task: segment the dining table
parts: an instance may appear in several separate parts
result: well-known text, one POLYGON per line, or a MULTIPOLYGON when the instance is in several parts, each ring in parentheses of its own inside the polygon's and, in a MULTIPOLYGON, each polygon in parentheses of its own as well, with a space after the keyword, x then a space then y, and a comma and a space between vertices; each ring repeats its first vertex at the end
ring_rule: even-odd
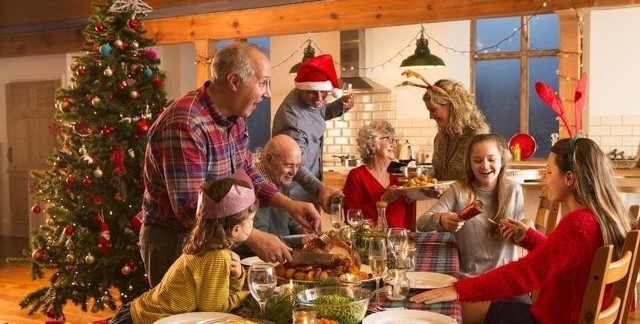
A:
MULTIPOLYGON (((459 277, 459 262, 457 245, 453 234, 449 232, 432 232, 412 232, 409 237, 416 247, 415 256, 415 272, 430 272, 448 275, 457 278, 459 277)), ((369 304, 369 313, 373 313, 386 309, 395 309, 399 308, 428 311, 437 313, 448 316, 454 319, 460 324, 462 321, 462 307, 460 301, 443 302, 431 304, 417 303, 412 302, 407 298, 403 300, 392 300, 386 297, 386 294, 374 294, 369 304)), ((409 297, 425 290, 419 289, 410 289, 409 297)))

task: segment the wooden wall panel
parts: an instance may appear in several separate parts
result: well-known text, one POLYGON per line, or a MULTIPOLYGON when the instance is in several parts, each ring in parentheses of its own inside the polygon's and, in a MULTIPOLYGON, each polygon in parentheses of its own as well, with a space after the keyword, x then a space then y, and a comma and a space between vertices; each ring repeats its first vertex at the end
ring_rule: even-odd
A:
MULTIPOLYGON (((152 19, 153 11, 144 25, 150 36, 156 39, 158 45, 169 44, 186 43, 204 39, 216 40, 353 29, 411 24, 425 22, 436 22, 537 13, 543 13, 572 8, 588 8, 596 5, 606 7, 636 5, 640 4, 640 0, 594 0, 548 1, 543 8, 541 0, 464 0, 452 1, 430 0, 417 1, 413 0, 332 0, 310 1, 299 0, 294 4, 281 5, 245 10, 235 10, 194 15, 185 15, 168 18, 152 19)), ((0 24, 0 57, 10 57, 73 52, 80 47, 82 40, 79 36, 79 30, 56 30, 34 33, 3 33, 0 24)), ((165 14, 180 13, 186 8, 199 8, 205 5, 206 0, 148 0, 149 4, 159 9, 166 4, 165 14), (182 7, 169 7, 173 5, 182 7)), ((239 2, 248 7, 254 2, 254 7, 277 3, 292 2, 280 0, 239 0, 231 3, 237 6, 239 2)), ((49 0, 57 6, 56 16, 66 11, 66 0, 49 0)), ((5 9, 7 1, 2 1, 0 5, 0 13, 5 9)), ((6 13, 0 14, 0 21, 4 21, 4 15, 11 15, 6 13)), ((67 0, 77 4, 84 0, 67 0)), ((77 14, 70 13, 69 18, 77 18, 77 14)), ((48 0, 33 0, 45 4, 48 0)))

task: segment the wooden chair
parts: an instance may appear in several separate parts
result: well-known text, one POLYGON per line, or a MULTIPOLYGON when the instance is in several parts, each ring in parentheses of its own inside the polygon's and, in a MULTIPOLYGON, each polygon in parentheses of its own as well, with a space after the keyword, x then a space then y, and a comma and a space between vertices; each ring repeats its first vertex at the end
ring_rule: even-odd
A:
POLYGON ((560 210, 560 202, 552 202, 549 198, 549 188, 546 186, 544 186, 541 193, 540 200, 535 220, 535 226, 537 230, 543 233, 548 236, 555 228, 557 224, 558 219, 560 210))
POLYGON ((640 217, 639 213, 640 205, 632 205, 630 206, 629 207, 629 213, 631 218, 634 223, 634 225, 638 226, 638 222, 640 221, 639 217, 640 217))
POLYGON ((638 260, 638 248, 640 244, 640 231, 634 230, 627 235, 621 257, 613 262, 613 245, 602 246, 597 250, 593 261, 580 316, 580 323, 626 323, 640 264, 638 260), (608 284, 613 284, 613 294, 611 304, 603 310, 602 305, 605 288, 608 284))

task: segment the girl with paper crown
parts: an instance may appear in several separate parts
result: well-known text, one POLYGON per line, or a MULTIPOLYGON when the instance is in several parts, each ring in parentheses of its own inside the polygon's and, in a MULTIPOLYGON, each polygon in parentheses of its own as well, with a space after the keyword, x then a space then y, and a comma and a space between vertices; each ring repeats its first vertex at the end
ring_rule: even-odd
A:
POLYGON ((201 185, 196 214, 196 221, 183 248, 183 253, 172 265, 159 284, 130 303, 122 307, 110 323, 151 323, 168 316, 196 311, 205 312, 228 312, 237 307, 248 296, 248 292, 242 290, 245 275, 238 255, 230 250, 231 245, 240 243, 248 238, 253 227, 253 219, 258 207, 254 190, 250 179, 244 171, 238 171, 231 178, 207 181, 201 185))

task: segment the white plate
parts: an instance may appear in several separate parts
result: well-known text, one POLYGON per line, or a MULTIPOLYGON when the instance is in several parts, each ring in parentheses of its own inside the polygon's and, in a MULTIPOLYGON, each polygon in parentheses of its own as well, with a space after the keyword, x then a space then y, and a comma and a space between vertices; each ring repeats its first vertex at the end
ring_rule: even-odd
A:
POLYGON ((433 312, 418 310, 388 310, 368 315, 363 319, 362 324, 447 324, 456 323, 456 320, 448 316, 433 312))
POLYGON ((416 289, 430 289, 451 286, 457 279, 452 276, 444 274, 432 272, 407 272, 406 275, 410 282, 410 287, 416 289))
POLYGON ((427 189, 432 189, 435 187, 444 186, 448 186, 456 182, 451 180, 452 181, 439 181, 438 183, 425 186, 405 187, 397 188, 401 191, 409 198, 415 200, 434 199, 424 194, 422 190, 427 189))
POLYGON ((194 312, 190 313, 187 313, 170 316, 159 320, 153 324, 205 324, 224 323, 224 321, 232 319, 243 319, 236 315, 231 314, 227 313, 213 312, 194 312))
POLYGON ((240 261, 242 265, 247 266, 247 267, 250 266, 255 263, 267 263, 272 265, 276 267, 277 263, 272 263, 263 261, 263 260, 256 256, 251 257, 245 258, 240 261))

